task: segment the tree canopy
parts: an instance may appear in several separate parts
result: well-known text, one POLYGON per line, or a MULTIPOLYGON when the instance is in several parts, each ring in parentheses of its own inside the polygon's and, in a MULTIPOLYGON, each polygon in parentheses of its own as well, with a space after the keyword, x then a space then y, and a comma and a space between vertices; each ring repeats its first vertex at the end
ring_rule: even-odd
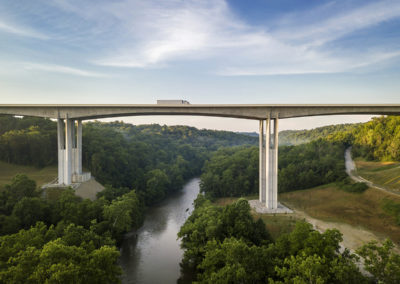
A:
POLYGON ((311 225, 300 221, 291 233, 282 235, 273 243, 270 238, 261 219, 255 222, 250 213, 250 208, 246 200, 240 199, 235 203, 222 208, 214 205, 200 194, 195 203, 195 210, 182 227, 178 235, 182 238, 182 246, 185 250, 182 264, 184 274, 189 268, 193 271, 196 283, 338 283, 368 283, 368 279, 362 275, 355 263, 358 258, 347 250, 341 252, 339 242, 343 240, 341 233, 337 230, 328 230, 323 233, 313 230, 311 225))

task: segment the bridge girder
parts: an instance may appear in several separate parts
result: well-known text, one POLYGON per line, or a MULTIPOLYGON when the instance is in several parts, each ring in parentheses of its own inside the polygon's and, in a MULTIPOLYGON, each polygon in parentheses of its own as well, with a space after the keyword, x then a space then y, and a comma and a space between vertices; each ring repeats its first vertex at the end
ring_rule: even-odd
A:
POLYGON ((174 115, 203 116, 224 117, 259 120, 264 118, 268 115, 272 118, 288 118, 327 115, 344 115, 359 114, 382 115, 400 115, 400 105, 304 105, 262 105, 257 105, 0 105, 0 114, 5 114, 27 116, 33 116, 51 118, 67 118, 85 120, 112 117, 137 116, 150 115, 174 115))

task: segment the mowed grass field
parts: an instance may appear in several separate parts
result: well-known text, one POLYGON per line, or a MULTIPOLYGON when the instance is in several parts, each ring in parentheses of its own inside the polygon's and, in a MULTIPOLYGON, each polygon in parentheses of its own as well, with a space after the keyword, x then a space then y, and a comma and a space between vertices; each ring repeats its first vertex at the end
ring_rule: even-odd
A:
POLYGON ((400 226, 396 224, 395 219, 383 211, 382 204, 385 199, 390 199, 400 203, 400 197, 372 188, 370 188, 361 194, 349 193, 339 189, 336 185, 332 184, 310 189, 302 190, 281 194, 278 199, 291 208, 302 210, 310 216, 314 218, 326 221, 347 223, 352 226, 358 227, 369 230, 381 237, 388 237, 398 244, 400 243, 400 226))
POLYGON ((37 168, 29 166, 24 166, 12 164, 7 163, 0 161, 0 189, 4 187, 5 184, 10 184, 13 177, 17 174, 25 174, 31 179, 35 180, 38 186, 40 186, 51 181, 57 177, 57 166, 51 166, 43 168, 37 168))
POLYGON ((366 179, 377 185, 384 187, 394 192, 400 193, 400 163, 396 162, 373 162, 356 159, 355 161, 357 169, 357 174, 366 179))

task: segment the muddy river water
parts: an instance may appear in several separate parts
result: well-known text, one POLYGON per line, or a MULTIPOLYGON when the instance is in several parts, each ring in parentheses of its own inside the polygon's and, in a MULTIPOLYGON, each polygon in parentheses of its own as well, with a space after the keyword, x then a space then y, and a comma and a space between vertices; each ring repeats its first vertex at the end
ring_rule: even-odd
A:
POLYGON ((180 247, 180 240, 177 239, 177 234, 183 224, 193 210, 193 202, 199 192, 199 179, 196 178, 189 181, 181 190, 167 198, 160 204, 149 209, 146 215, 143 226, 137 231, 133 232, 127 234, 121 248, 121 253, 120 264, 124 271, 122 283, 137 283, 152 284, 163 283, 167 284, 176 282, 180 275, 180 268, 179 264, 183 256, 183 252, 180 247))

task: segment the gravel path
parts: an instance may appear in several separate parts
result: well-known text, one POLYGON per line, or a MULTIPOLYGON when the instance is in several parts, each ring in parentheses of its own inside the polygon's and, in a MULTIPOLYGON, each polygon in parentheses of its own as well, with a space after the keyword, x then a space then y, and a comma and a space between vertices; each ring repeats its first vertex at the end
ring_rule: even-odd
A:
POLYGON ((296 209, 295 210, 294 216, 301 219, 305 219, 309 223, 313 225, 314 229, 320 232, 324 232, 328 229, 332 229, 337 228, 343 235, 343 240, 341 243, 341 248, 347 248, 353 252, 358 248, 368 242, 374 240, 380 242, 384 241, 384 238, 378 236, 374 233, 360 227, 355 227, 348 224, 343 223, 323 221, 312 217, 300 210, 296 209))

